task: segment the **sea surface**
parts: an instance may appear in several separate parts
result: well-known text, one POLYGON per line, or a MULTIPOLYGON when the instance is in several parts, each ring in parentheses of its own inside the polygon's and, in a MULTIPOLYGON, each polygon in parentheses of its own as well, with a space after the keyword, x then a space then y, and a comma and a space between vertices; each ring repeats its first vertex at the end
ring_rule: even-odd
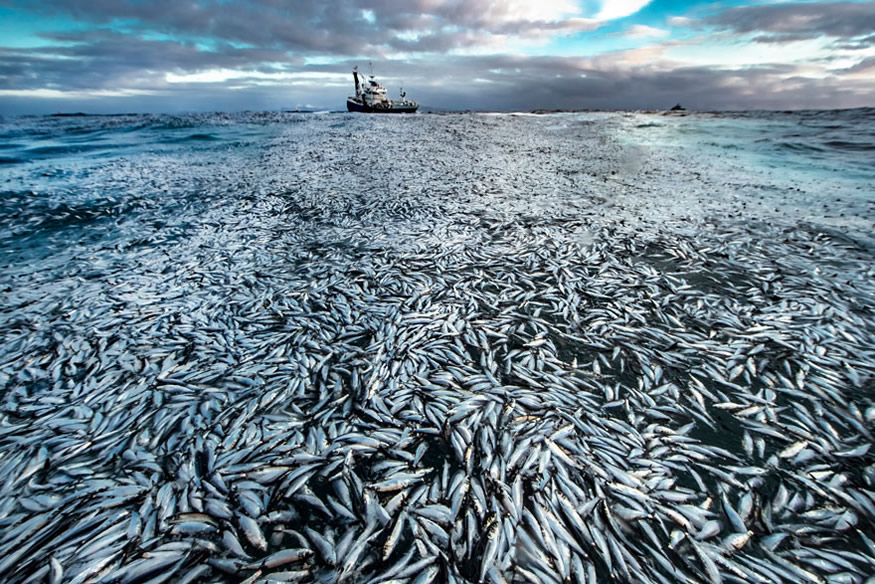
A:
POLYGON ((277 113, 31 117, 0 117, 0 580, 7 582, 711 582, 872 582, 875 562, 875 108, 837 111, 694 113, 419 114, 407 116, 277 113))

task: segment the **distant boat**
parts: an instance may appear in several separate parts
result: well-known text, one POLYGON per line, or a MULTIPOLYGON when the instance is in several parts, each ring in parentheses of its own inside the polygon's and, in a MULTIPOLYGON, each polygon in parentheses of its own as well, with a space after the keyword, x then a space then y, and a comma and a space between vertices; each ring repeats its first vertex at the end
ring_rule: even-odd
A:
POLYGON ((400 100, 392 100, 388 98, 386 89, 376 81, 373 75, 369 75, 366 80, 362 74, 361 82, 357 67, 353 71, 355 85, 355 96, 347 97, 347 107, 349 112, 376 113, 415 113, 419 107, 418 102, 406 99, 406 93, 402 90, 400 100))
POLYGON ((684 107, 679 104, 677 104, 668 111, 686 111, 684 107))

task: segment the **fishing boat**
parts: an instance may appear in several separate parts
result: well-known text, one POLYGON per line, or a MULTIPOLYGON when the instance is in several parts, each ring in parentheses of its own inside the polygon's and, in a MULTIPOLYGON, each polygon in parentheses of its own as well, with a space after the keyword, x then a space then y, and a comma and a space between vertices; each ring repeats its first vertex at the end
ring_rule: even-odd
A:
POLYGON ((386 88, 376 81, 373 74, 366 77, 358 73, 358 67, 354 67, 353 72, 355 84, 355 96, 347 97, 347 107, 349 112, 378 113, 415 113, 419 106, 417 102, 406 99, 406 93, 401 89, 400 100, 388 99, 386 88))

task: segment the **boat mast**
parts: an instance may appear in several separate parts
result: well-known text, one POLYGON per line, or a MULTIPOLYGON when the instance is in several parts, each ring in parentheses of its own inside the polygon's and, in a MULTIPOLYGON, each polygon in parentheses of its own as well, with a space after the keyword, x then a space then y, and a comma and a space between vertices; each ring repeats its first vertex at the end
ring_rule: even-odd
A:
POLYGON ((353 73, 355 85, 355 92, 356 98, 360 98, 361 96, 361 91, 358 76, 357 66, 355 66, 353 70, 353 73))

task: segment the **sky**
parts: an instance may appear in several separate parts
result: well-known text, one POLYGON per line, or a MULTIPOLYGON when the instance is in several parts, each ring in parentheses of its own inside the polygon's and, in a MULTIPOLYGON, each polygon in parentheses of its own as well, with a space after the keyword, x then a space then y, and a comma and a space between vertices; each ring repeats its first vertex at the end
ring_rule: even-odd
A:
POLYGON ((0 0, 0 114, 187 112, 299 109, 344 110, 346 96, 353 92, 352 67, 375 74, 395 98, 402 88, 425 109, 527 111, 535 109, 666 109, 678 103, 695 110, 839 108, 875 106, 875 1, 845 1, 539 0, 0 0))

